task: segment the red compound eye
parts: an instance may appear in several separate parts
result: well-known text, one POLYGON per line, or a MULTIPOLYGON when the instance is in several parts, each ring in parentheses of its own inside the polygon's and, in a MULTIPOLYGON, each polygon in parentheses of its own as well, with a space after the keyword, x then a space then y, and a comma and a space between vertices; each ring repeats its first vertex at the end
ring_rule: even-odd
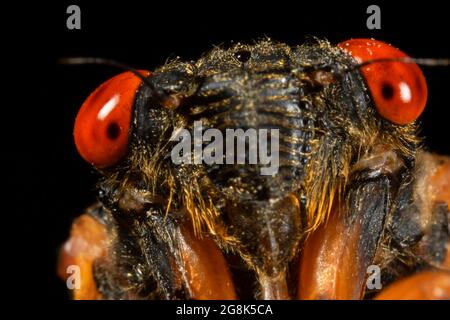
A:
MULTIPOLYGON (((427 98, 427 85, 423 74, 418 65, 414 63, 394 62, 377 62, 366 66, 362 68, 362 73, 367 83, 378 112, 385 119, 396 124, 403 125, 410 123, 417 119, 424 110, 427 98)), ((360 63, 370 60, 386 58, 398 58, 407 57, 406 54, 386 43, 371 39, 354 39, 340 43, 338 46, 346 51, 356 59, 360 63)))
MULTIPOLYGON (((116 164, 126 153, 128 149, 128 143, 131 119, 135 97, 142 81, 135 75, 131 72, 125 72, 112 78, 105 82, 92 93, 83 104, 77 115, 74 128, 74 137, 76 146, 80 154, 85 160, 98 167, 107 167, 116 164)), ((147 71, 138 71, 144 76, 151 74, 147 71)))

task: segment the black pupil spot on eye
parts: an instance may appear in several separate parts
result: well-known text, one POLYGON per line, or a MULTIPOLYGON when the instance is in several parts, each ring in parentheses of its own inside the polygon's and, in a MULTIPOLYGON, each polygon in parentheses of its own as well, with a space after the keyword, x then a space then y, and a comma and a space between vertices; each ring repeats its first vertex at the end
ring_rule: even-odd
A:
POLYGON ((244 63, 248 61, 250 59, 251 55, 250 51, 246 50, 242 50, 235 52, 235 54, 234 55, 236 59, 242 63, 244 63))
POLYGON ((394 89, 391 84, 387 83, 385 83, 382 85, 381 92, 383 97, 387 100, 389 100, 393 98, 394 94, 394 89))
POLYGON ((118 138, 120 134, 121 130, 119 125, 115 122, 112 122, 108 125, 107 130, 107 135, 109 139, 114 140, 118 138))

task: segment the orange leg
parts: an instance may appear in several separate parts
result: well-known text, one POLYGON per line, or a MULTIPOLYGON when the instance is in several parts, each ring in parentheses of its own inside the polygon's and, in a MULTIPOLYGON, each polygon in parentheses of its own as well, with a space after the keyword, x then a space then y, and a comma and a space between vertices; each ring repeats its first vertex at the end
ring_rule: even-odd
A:
POLYGON ((67 282, 72 275, 79 280, 79 284, 74 284, 75 286, 72 291, 72 298, 79 300, 86 300, 101 299, 102 297, 96 286, 93 272, 94 262, 98 259, 104 259, 107 255, 107 250, 110 240, 105 226, 88 214, 83 214, 75 220, 72 226, 70 237, 65 243, 61 249, 58 264, 58 275, 67 282), (71 265, 77 268, 73 272, 80 272, 78 276, 70 272, 71 265))
POLYGON ((190 225, 183 225, 180 229, 180 234, 179 238, 183 278, 186 286, 190 292, 191 298, 199 300, 228 300, 237 298, 230 272, 222 253, 216 244, 210 237, 204 235, 202 239, 195 237, 190 225))
POLYGON ((359 260, 358 251, 359 253, 358 242, 360 236, 359 227, 356 225, 349 229, 346 225, 345 220, 345 215, 334 211, 329 220, 312 234, 308 239, 301 254, 298 293, 298 298, 303 300, 328 299, 361 299, 363 292, 361 281, 365 279, 365 270, 360 270, 363 266, 359 260))
MULTIPOLYGON (((186 289, 192 299, 236 299, 233 282, 224 257, 216 243, 209 237, 205 235, 200 239, 195 237, 190 224, 186 223, 175 229, 174 242, 176 246, 173 251, 178 253, 170 257, 171 269, 178 286, 186 289)), ((73 299, 103 299, 102 294, 98 291, 94 275, 94 264, 99 261, 107 264, 109 272, 114 272, 114 266, 111 262, 112 253, 109 249, 114 241, 105 226, 89 214, 84 214, 75 220, 72 226, 71 235, 61 249, 58 265, 58 273, 61 278, 67 281, 72 274, 67 273, 69 266, 76 266, 80 273, 78 278, 80 282, 78 287, 73 289, 73 299)), ((132 292, 127 298, 133 298, 132 292)))
MULTIPOLYGON (((363 219, 358 218, 349 223, 347 209, 336 203, 328 221, 311 234, 305 243, 301 254, 299 274, 298 293, 298 299, 361 299, 364 295, 367 266, 371 264, 370 260, 364 259, 364 247, 360 244, 366 235, 361 227, 365 223, 363 219)), ((435 299, 448 297, 450 277, 450 241, 446 243, 447 253, 443 260, 435 261, 429 245, 435 241, 442 241, 433 236, 433 232, 439 232, 440 224, 433 217, 433 208, 442 203, 450 204, 450 158, 427 154, 423 154, 420 159, 422 167, 417 176, 418 181, 414 191, 420 196, 422 208, 421 219, 424 235, 422 239, 411 249, 414 255, 429 263, 430 267, 441 271, 426 271, 394 283, 379 294, 378 299, 399 299, 403 297, 407 299, 435 299)), ((366 210, 371 201, 360 204, 366 210)))
POLYGON ((450 300, 450 273, 443 271, 436 272, 430 271, 424 271, 393 283, 383 290, 379 295, 374 298, 377 300, 450 300))

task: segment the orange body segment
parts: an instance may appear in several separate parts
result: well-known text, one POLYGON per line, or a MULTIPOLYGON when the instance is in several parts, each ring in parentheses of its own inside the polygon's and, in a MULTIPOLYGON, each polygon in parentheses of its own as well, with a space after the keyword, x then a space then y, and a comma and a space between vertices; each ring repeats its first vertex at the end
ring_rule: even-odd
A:
POLYGON ((210 237, 206 236, 200 239, 195 236, 191 228, 184 225, 181 228, 180 245, 180 250, 183 266, 183 276, 186 286, 191 293, 193 299, 201 300, 210 299, 218 299, 225 300, 236 299, 236 295, 231 275, 224 257, 218 246, 210 237))
POLYGON ((107 254, 107 250, 109 241, 105 226, 100 223, 88 214, 84 214, 75 220, 72 226, 70 237, 65 243, 61 249, 58 264, 58 273, 61 278, 67 281, 70 276, 74 275, 74 281, 80 281, 80 284, 73 283, 75 286, 72 291, 72 297, 77 300, 85 300, 102 299, 101 295, 97 289, 93 273, 94 262, 98 259, 105 258, 107 254), (71 272, 78 272, 79 269, 79 276, 71 272), (76 266, 74 270, 72 266, 76 266))
POLYGON ((378 300, 450 300, 450 273, 444 271, 440 272, 426 271, 421 272, 406 278, 395 282, 383 290, 375 299, 378 300))

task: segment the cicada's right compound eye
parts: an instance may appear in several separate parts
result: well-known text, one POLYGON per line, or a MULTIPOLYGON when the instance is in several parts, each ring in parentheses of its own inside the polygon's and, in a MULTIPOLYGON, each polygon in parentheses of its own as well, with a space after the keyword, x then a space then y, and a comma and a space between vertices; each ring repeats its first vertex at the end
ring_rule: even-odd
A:
MULTIPOLYGON (((132 114, 136 94, 142 82, 141 79, 131 72, 124 72, 112 78, 105 82, 92 93, 83 104, 77 115, 74 128, 74 137, 76 146, 81 156, 87 161, 97 167, 102 168, 111 166, 118 163, 128 151, 128 146, 132 114)), ((145 77, 149 76, 151 72, 145 71, 138 71, 145 77)))
MULTIPOLYGON (((366 81, 378 112, 385 119, 395 124, 404 125, 408 124, 416 120, 422 113, 425 107, 427 99, 427 86, 424 75, 418 65, 415 63, 396 61, 390 62, 377 62, 369 64, 362 68, 362 73, 366 81)), ((408 56, 398 49, 386 43, 371 39, 353 39, 340 43, 338 46, 345 50, 356 59, 358 63, 366 62, 371 60, 397 58, 407 58, 408 56)))

